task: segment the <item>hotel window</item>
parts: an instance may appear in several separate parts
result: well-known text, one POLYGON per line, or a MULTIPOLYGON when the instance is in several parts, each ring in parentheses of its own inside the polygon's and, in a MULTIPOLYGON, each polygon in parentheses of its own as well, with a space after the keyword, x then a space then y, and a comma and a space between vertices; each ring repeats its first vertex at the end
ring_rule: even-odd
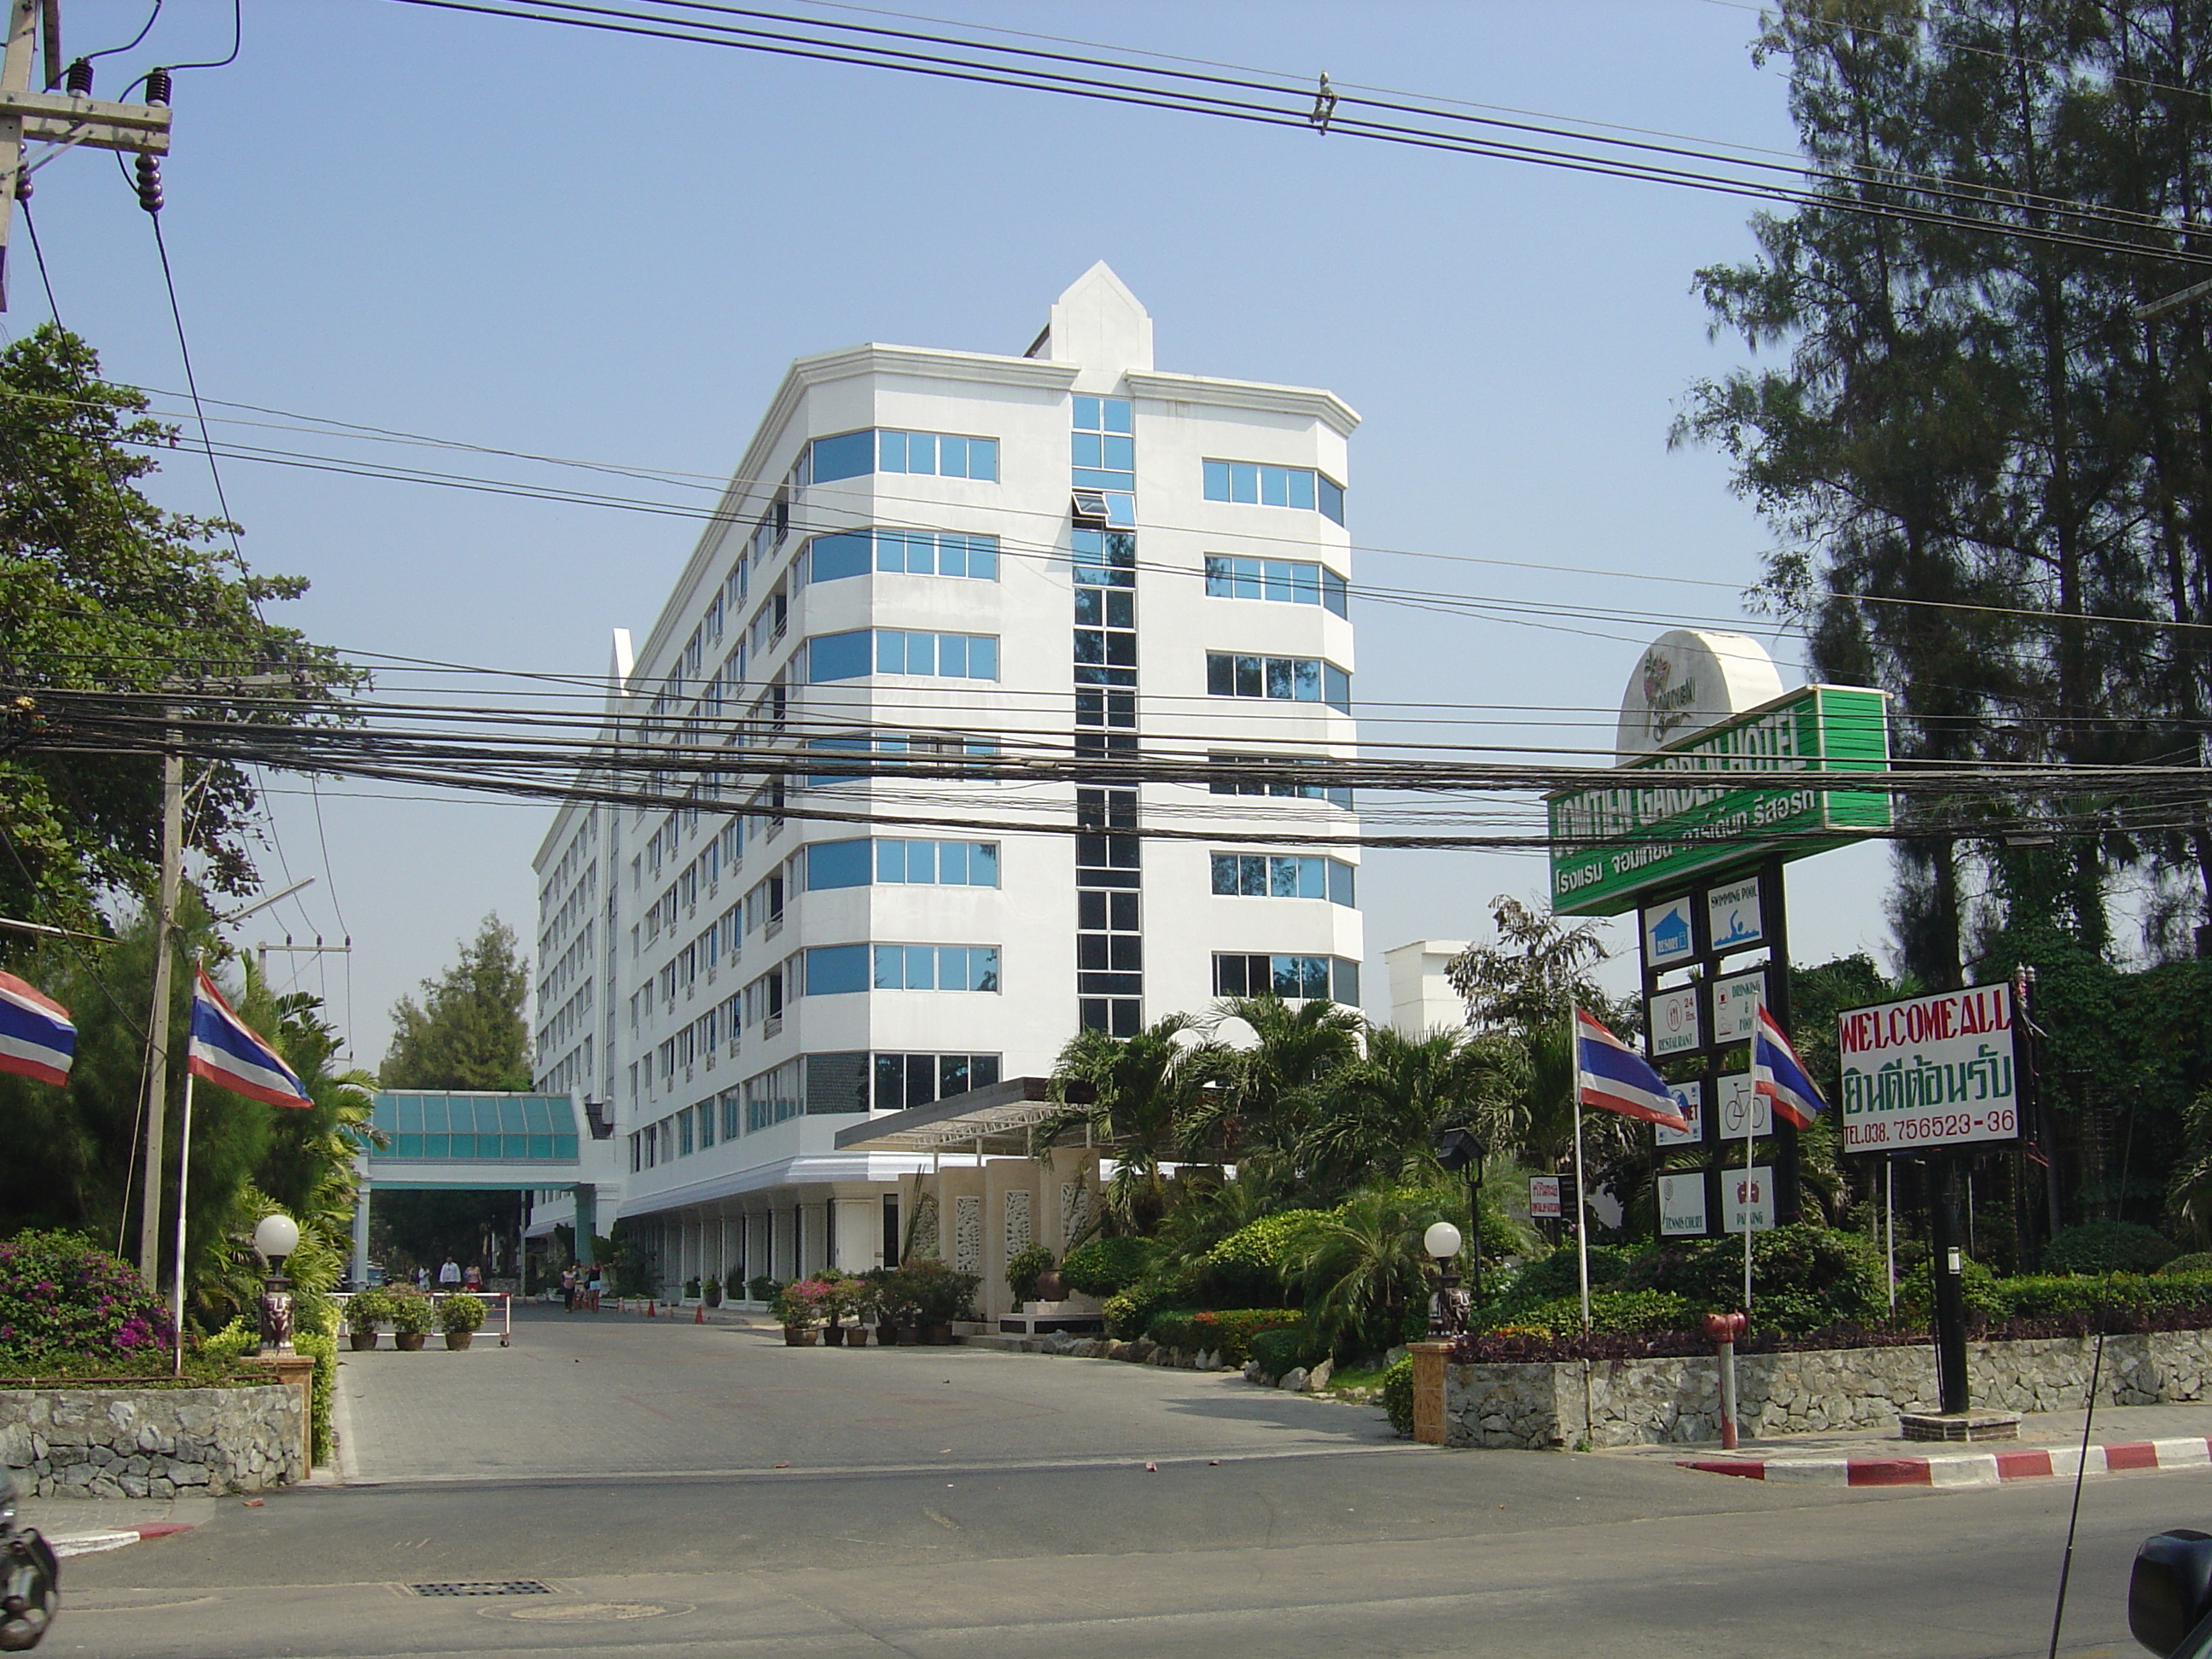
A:
POLYGON ((1354 866, 1340 860, 1311 855, 1254 854, 1216 852, 1211 855, 1212 891, 1218 896, 1325 899, 1346 906, 1354 905, 1354 866))
POLYGON ((1358 962, 1330 957, 1274 954, 1217 953, 1212 957, 1214 988, 1216 996, 1264 996, 1272 994, 1287 1000, 1328 999, 1352 1008, 1359 1006, 1358 962))
POLYGON ((1317 510, 1340 526, 1345 523, 1344 488, 1313 469, 1208 459, 1203 461, 1203 493, 1207 501, 1317 510))
POLYGON ((1322 659, 1207 653, 1207 694, 1216 696, 1323 702, 1346 714, 1351 710, 1350 672, 1322 659))
POLYGON ((957 477, 994 482, 998 479, 998 439, 954 434, 887 430, 863 430, 813 441, 810 447, 805 477, 807 482, 817 483, 863 476, 872 471, 957 477))
POLYGON ((901 1110, 929 1104, 942 1098, 994 1084, 1000 1080, 1001 1057, 997 1054, 878 1053, 872 1056, 872 1103, 875 1111, 901 1110))
POLYGON ((810 544, 808 561, 811 580, 817 583, 860 575, 871 571, 994 580, 999 576, 999 544, 996 537, 880 529, 848 532, 816 538, 810 544))
POLYGON ((997 993, 1000 989, 999 947, 915 945, 877 945, 872 948, 872 985, 875 989, 997 993))
POLYGON ((1211 597, 1321 605, 1340 617, 1348 617, 1348 586, 1344 578, 1320 563, 1276 559, 1208 555, 1206 559, 1205 592, 1211 597))

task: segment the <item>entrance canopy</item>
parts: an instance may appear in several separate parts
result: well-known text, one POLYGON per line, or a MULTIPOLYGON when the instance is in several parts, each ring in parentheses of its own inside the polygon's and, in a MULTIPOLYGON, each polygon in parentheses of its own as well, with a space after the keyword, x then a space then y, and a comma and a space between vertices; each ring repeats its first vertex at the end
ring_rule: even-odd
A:
POLYGON ((1048 1099, 1048 1079, 1022 1076, 976 1088, 927 1104, 860 1121, 836 1133, 836 1148, 918 1153, 951 1152, 1002 1156, 1029 1156, 1043 1150, 1048 1143, 1036 1134, 1037 1127, 1068 1108, 1048 1099))

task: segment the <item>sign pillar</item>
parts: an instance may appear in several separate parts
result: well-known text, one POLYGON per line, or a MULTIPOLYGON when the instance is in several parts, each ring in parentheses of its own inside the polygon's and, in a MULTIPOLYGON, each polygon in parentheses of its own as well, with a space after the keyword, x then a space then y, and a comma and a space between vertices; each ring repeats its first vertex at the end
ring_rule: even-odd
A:
POLYGON ((1947 1414, 1965 1413, 1970 1405, 1966 1355, 1966 1309, 1963 1291, 1963 1258, 1959 1239, 1959 1162, 1956 1154, 1939 1153, 1935 1159, 1936 1191, 1932 1211, 1933 1275, 1940 1411, 1947 1414))

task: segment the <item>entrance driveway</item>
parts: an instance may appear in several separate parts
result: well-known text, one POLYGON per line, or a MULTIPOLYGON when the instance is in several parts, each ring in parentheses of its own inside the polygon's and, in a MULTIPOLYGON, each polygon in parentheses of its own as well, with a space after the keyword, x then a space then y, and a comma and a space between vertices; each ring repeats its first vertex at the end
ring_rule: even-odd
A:
POLYGON ((775 1328, 742 1328, 519 1309, 510 1349, 481 1334, 468 1352, 447 1352, 434 1336, 420 1353, 341 1351, 338 1376, 341 1467, 350 1480, 383 1482, 726 1473, 779 1468, 856 1469, 1058 1464, 1372 1449, 1393 1439, 1380 1410, 1260 1390, 1235 1376, 964 1348, 787 1348, 775 1328))

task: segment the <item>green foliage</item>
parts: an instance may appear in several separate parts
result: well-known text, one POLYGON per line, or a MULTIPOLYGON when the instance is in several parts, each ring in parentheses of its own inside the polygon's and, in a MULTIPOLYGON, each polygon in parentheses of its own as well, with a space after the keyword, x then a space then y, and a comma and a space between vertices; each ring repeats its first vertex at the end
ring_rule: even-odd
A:
POLYGON ((1153 1314, 1144 1333, 1155 1343, 1198 1352, 1213 1352, 1227 1364, 1241 1365, 1250 1357, 1250 1342, 1260 1332, 1288 1328, 1304 1323, 1303 1316, 1295 1310, 1273 1307, 1231 1310, 1170 1310, 1153 1314))
POLYGON ((1005 1275, 1008 1289, 1015 1300, 1025 1303, 1037 1298, 1037 1281, 1041 1276, 1053 1268, 1055 1260, 1051 1250, 1042 1244, 1032 1243, 1010 1257, 1006 1264, 1005 1275))
POLYGON ((758 1274, 746 1282, 748 1299, 765 1304, 772 1302, 781 1288, 779 1281, 766 1274, 758 1274))
POLYGON ((2041 1266, 2044 1273, 2069 1274, 2154 1272, 2177 1254, 2176 1247, 2156 1230, 2134 1224, 2114 1221, 2093 1221, 2063 1229, 2051 1238, 2042 1253, 2041 1266))
POLYGON ((351 1294, 343 1304, 346 1322, 356 1332, 371 1331, 390 1322, 393 1316, 391 1297, 382 1287, 370 1286, 351 1294))
POLYGON ((2124 1310, 2146 1311, 2212 1306, 2212 1273, 2187 1273, 2026 1276, 1995 1281, 1991 1296, 1991 1312, 1999 1318, 2045 1319, 2124 1310))
MULTIPOLYGON (((1807 1224, 1797 1224, 1753 1235, 1754 1321, 1759 1328, 1798 1334, 1838 1324, 1869 1322, 1887 1314, 1887 1282, 1881 1258, 1864 1237, 1807 1224)), ((1742 1303, 1742 1244, 1740 1237, 1664 1243, 1640 1256, 1628 1279, 1629 1287, 1662 1290, 1683 1296, 1698 1312, 1739 1310, 1742 1303)))
POLYGON ((493 915, 486 916, 473 940, 460 945, 456 963, 442 975, 422 981, 423 1003, 403 997, 392 1008, 393 1036, 379 1077, 385 1088, 408 1090, 528 1090, 531 1086, 531 1042, 526 1016, 530 990, 529 970, 512 929, 493 915))
POLYGON ((77 1234, 27 1230, 0 1243, 0 1368, 22 1372, 58 1361, 121 1365, 170 1352, 173 1347, 173 1329, 167 1312, 131 1266, 77 1234))
POLYGON ((464 1292, 442 1296, 435 1304, 440 1329, 446 1334, 473 1333, 483 1324, 487 1311, 485 1303, 477 1296, 464 1292))
POLYGON ((1382 1386, 1382 1404, 1390 1423, 1401 1437, 1411 1437, 1414 1418, 1413 1361, 1409 1355, 1392 1363, 1384 1371, 1382 1386))
POLYGON ((435 1323, 432 1298, 412 1285, 387 1286, 391 1322, 394 1334, 413 1335, 427 1334, 435 1323))
POLYGON ((1191 1115, 1200 1108, 1224 1060, 1219 1044, 1180 1041, 1196 1024, 1188 1014, 1170 1014, 1125 1039, 1096 1029, 1082 1030, 1064 1046, 1055 1060, 1050 1085, 1063 1110, 1046 1127, 1053 1135, 1085 1125, 1099 1144, 1115 1147, 1115 1167, 1102 1194, 1104 1213, 1122 1231, 1149 1235, 1169 1206, 1169 1189, 1162 1164, 1177 1155, 1188 1139, 1191 1115))
POLYGON ((2212 1273, 2212 1252, 2197 1252, 2174 1257, 2155 1270, 2158 1274, 2163 1276, 2212 1273))
POLYGON ((823 1316, 821 1285, 814 1279, 798 1279, 779 1287, 770 1300, 769 1312, 787 1331, 811 1328, 823 1316))
POLYGON ((1208 1250, 1196 1263, 1198 1289, 1203 1304, 1217 1307, 1272 1306, 1295 1303, 1306 1256, 1318 1239, 1328 1218, 1326 1212, 1309 1209, 1283 1210, 1249 1223, 1208 1250))
POLYGON ((1433 1194, 1378 1188, 1356 1194, 1321 1224, 1304 1257, 1304 1278, 1309 1312, 1332 1348, 1381 1351, 1395 1345, 1404 1329, 1419 1315, 1425 1328, 1430 1265, 1421 1242, 1425 1230, 1443 1213, 1433 1194))
POLYGON ((314 1360, 310 1388, 312 1460, 318 1464, 329 1462, 333 1449, 332 1414, 337 1352, 335 1337, 311 1331, 295 1331, 294 1340, 295 1351, 314 1360))
POLYGON ((937 1258, 915 1258, 901 1265, 890 1275, 881 1296, 885 1306, 911 1310, 915 1322, 925 1325, 947 1324, 972 1317, 974 1297, 981 1283, 980 1275, 958 1271, 937 1258))
MULTIPOLYGON (((1697 1315, 1687 1298, 1679 1294, 1650 1290, 1593 1291, 1591 1297, 1591 1330, 1602 1334, 1634 1334, 1697 1329, 1697 1315)), ((1582 1329, 1579 1294, 1524 1306, 1507 1318, 1489 1318, 1484 1328, 1505 1328, 1516 1332, 1539 1332, 1554 1337, 1573 1334, 1582 1329)))
POLYGON ((1309 1319, 1287 1326, 1258 1331, 1249 1339, 1249 1356, 1264 1376, 1279 1377, 1298 1367, 1310 1368, 1329 1355, 1332 1348, 1328 1339, 1309 1319))
POLYGON ((1151 1272, 1156 1255, 1153 1246, 1145 1238, 1122 1236, 1094 1240, 1071 1251, 1060 1267, 1063 1281, 1069 1288, 1095 1297, 1109 1297, 1138 1283, 1151 1272))
MULTIPOLYGON (((1520 1311, 1570 1296, 1579 1297, 1580 1275, 1576 1251, 1566 1248, 1526 1264, 1515 1275, 1483 1316, 1493 1322, 1510 1322, 1520 1311)), ((1636 1251, 1620 1247, 1593 1246, 1589 1250, 1589 1276, 1593 1292, 1622 1286, 1637 1256, 1636 1251)))
MULTIPOLYGON (((1961 1255, 1961 1299, 1971 1316, 2001 1316, 2000 1279, 1985 1263, 1961 1255)), ((1933 1317, 1933 1258, 1926 1256, 1899 1275, 1898 1304, 1899 1310, 1914 1318, 1926 1319, 1933 1317)))
POLYGON ((1104 1298, 1103 1312, 1107 1334, 1118 1340, 1133 1340, 1144 1335, 1155 1316, 1182 1305, 1188 1301, 1189 1286, 1148 1280, 1104 1298))

